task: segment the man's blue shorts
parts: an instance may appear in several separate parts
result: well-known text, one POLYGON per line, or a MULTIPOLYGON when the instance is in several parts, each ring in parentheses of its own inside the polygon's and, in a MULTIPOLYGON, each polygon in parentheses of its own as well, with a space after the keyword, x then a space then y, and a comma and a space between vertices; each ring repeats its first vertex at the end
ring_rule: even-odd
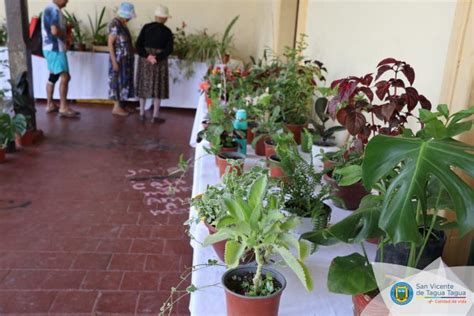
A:
POLYGON ((44 56, 47 62, 48 68, 51 74, 60 74, 64 72, 69 72, 69 68, 67 56, 66 52, 44 51, 43 52, 44 56))

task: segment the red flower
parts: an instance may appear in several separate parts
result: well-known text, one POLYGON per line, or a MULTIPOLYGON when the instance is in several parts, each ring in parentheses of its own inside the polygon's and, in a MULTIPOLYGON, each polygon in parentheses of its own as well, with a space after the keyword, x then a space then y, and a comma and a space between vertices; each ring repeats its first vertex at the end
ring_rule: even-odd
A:
POLYGON ((206 103, 209 108, 212 104, 212 100, 206 93, 206 103))
POLYGON ((210 86, 209 82, 205 81, 203 82, 201 82, 199 88, 200 86, 200 90, 203 91, 207 92, 209 90, 210 86))

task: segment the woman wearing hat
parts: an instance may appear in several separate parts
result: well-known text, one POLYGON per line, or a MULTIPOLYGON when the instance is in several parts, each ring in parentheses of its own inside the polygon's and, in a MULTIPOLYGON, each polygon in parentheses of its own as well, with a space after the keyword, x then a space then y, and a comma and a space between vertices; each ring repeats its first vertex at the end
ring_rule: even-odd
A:
POLYGON ((140 99, 140 120, 145 121, 145 111, 144 109, 146 98, 153 98, 154 107, 152 123, 162 123, 166 120, 158 116, 162 99, 169 99, 169 93, 168 56, 173 52, 173 35, 170 29, 164 25, 169 17, 168 7, 160 5, 155 12, 155 22, 147 24, 142 28, 136 43, 137 50, 140 57, 139 60, 137 74, 137 95, 140 99))
POLYGON ((109 95, 110 99, 114 100, 114 107, 112 111, 113 115, 126 116, 129 114, 121 105, 121 101, 135 97, 134 96, 134 55, 132 39, 131 35, 127 26, 128 21, 136 17, 133 4, 129 3, 121 3, 118 13, 118 16, 111 21, 108 27, 109 34, 108 39, 108 45, 110 54, 109 77, 109 95))

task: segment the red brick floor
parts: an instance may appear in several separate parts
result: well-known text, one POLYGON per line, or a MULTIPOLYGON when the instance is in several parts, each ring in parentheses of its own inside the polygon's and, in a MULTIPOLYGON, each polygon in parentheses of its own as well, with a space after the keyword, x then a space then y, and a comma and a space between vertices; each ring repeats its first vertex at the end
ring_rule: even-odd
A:
MULTIPOLYGON (((42 143, 7 155, 7 162, 0 165, 0 315, 25 313, 67 315, 92 315, 115 314, 123 315, 156 314, 184 267, 191 264, 192 251, 182 223, 187 219, 187 207, 179 203, 179 198, 189 198, 192 176, 190 172, 178 187, 179 191, 173 199, 166 199, 163 188, 167 187, 168 180, 141 179, 134 182, 128 177, 164 174, 168 168, 175 166, 181 153, 188 157, 193 154, 188 145, 195 111, 163 109, 163 114, 168 120, 163 126, 139 122, 136 115, 128 118, 112 117, 109 106, 97 105, 84 105, 76 107, 83 113, 79 120, 70 120, 44 114, 44 106, 38 106, 38 124, 46 136, 42 143)), ((178 303, 176 314, 188 315, 188 299, 178 303)))

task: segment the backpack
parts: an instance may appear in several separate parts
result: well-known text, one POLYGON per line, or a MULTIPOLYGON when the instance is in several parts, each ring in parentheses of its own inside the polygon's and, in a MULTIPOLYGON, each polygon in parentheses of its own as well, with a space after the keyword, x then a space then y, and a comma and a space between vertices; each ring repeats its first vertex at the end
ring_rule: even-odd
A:
POLYGON ((29 47, 32 54, 40 57, 44 57, 43 52, 42 33, 41 26, 42 22, 41 17, 33 16, 31 19, 29 30, 29 36, 30 40, 29 47))

